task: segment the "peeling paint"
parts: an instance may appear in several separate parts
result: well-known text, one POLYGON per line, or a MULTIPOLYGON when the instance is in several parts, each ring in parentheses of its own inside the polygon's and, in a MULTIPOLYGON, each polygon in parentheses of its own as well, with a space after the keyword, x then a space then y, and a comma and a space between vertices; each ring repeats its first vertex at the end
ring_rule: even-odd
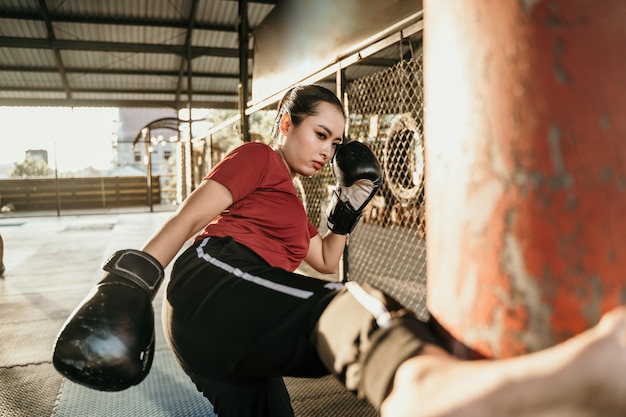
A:
POLYGON ((499 178, 506 178, 508 175, 508 170, 506 162, 504 157, 502 153, 500 144, 496 140, 492 140, 488 149, 489 155, 489 167, 492 172, 499 178))
POLYGON ((604 131, 609 131, 611 128, 611 120, 609 115, 605 114, 604 114, 600 116, 599 122, 600 128, 604 131))
POLYGON ((561 55, 563 52, 565 48, 564 49, 564 44, 562 40, 560 39, 556 39, 553 44, 553 51, 555 55, 561 55))
POLYGON ((471 213, 471 216, 466 220, 469 225, 472 235, 482 236, 489 225, 492 221, 497 204, 500 202, 504 193, 504 186, 502 182, 494 179, 483 182, 476 191, 472 193, 472 197, 469 201, 467 213, 471 213))
POLYGON ((553 67, 554 73, 558 81, 562 84, 570 84, 571 82, 571 77, 569 74, 561 64, 557 63, 555 63, 553 67))
POLYGON ((587 303, 583 304, 583 314, 589 326, 590 327, 598 321, 601 315, 601 305, 603 298, 603 293, 602 280, 595 274, 588 278, 592 289, 591 294, 586 294, 584 295, 590 299, 587 303))
POLYGON ((486 342, 492 350, 491 354, 494 357, 501 357, 502 353, 500 347, 500 343, 501 339, 506 332, 506 328, 503 327, 504 309, 501 307, 493 309, 492 314, 492 322, 490 326, 473 324, 471 328, 466 328, 464 332, 464 339, 467 345, 472 346, 479 342, 481 343, 486 342))
POLYGON ((606 167, 606 166, 602 168, 600 172, 600 176, 601 180, 605 182, 609 182, 611 180, 612 176, 612 171, 611 167, 606 167))
POLYGON ((615 249, 612 248, 608 250, 607 258, 610 263, 615 263, 615 262, 617 259, 617 255, 615 249))
POLYGON ((529 14, 534 7, 541 0, 520 0, 520 5, 521 9, 526 13, 529 14))
POLYGON ((543 176, 536 172, 530 171, 526 171, 518 167, 514 172, 513 176, 513 180, 515 184, 519 187, 519 191, 522 196, 527 196, 532 189, 537 188, 546 183, 543 176))
POLYGON ((548 26, 557 27, 562 25, 562 21, 561 20, 558 16, 554 15, 549 15, 547 21, 548 26))
POLYGON ((524 331, 519 333, 519 340, 532 351, 544 348, 550 345, 553 340, 552 329, 550 323, 550 317, 552 313, 550 306, 542 301, 543 291, 538 280, 529 273, 525 264, 523 251, 514 233, 507 232, 504 238, 505 244, 500 257, 501 269, 509 276, 515 297, 508 301, 515 307, 523 307, 528 316, 524 331))
POLYGON ((559 18, 560 11, 560 7, 558 3, 554 2, 553 1, 550 5, 550 9, 552 13, 548 16, 547 22, 548 26, 557 27, 562 25, 563 23, 560 17, 559 18))
POLYGON ((559 126, 552 124, 549 129, 548 140, 550 148, 550 152, 555 176, 553 180, 553 185, 557 188, 570 188, 573 184, 573 178, 566 170, 560 146, 560 142, 561 132, 559 126))

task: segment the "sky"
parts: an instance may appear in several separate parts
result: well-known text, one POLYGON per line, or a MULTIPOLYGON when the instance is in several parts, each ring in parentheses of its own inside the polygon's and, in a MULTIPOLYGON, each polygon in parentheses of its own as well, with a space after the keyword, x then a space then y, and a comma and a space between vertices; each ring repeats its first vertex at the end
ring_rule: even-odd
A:
POLYGON ((6 165, 24 161, 26 150, 33 149, 44 149, 48 151, 48 163, 53 168, 56 161, 59 172, 77 171, 91 166, 100 170, 110 169, 112 154, 111 142, 117 132, 118 108, 79 108, 57 107, 0 107, 0 130, 2 134, 0 148, 0 165, 6 165))

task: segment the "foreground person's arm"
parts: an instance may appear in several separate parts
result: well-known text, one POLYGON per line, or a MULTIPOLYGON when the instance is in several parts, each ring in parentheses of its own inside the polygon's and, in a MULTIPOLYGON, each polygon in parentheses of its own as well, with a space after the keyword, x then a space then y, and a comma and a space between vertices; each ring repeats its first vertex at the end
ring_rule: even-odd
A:
POLYGON ((476 417, 626 417, 626 307, 620 307, 606 314, 595 327, 559 345, 534 353, 510 359, 496 360, 464 361, 456 359, 437 347, 428 344, 420 354, 404 362, 397 371, 391 391, 381 406, 381 416, 386 417, 430 417, 451 416, 476 417))

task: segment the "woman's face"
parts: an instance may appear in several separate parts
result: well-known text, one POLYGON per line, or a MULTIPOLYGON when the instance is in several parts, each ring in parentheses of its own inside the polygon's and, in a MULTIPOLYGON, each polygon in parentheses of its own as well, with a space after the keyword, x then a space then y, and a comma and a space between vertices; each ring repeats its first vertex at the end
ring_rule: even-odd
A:
POLYGON ((330 103, 320 102, 317 106, 317 114, 308 116, 297 126, 293 124, 290 115, 284 115, 280 122, 281 133, 284 137, 282 142, 278 149, 289 169, 292 176, 298 174, 309 177, 316 173, 333 157, 336 145, 342 142, 345 125, 345 120, 342 112, 330 103))

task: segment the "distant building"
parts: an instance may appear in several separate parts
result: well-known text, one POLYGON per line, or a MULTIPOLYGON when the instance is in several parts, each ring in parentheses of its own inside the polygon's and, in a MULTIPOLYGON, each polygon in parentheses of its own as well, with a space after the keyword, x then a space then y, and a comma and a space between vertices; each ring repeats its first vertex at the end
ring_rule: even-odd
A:
MULTIPOLYGON (((116 137, 113 142, 113 155, 114 165, 112 172, 140 172, 146 173, 147 150, 146 142, 143 138, 133 147, 133 143, 140 133, 143 127, 156 120, 164 118, 177 118, 176 110, 169 109, 119 108, 117 139, 116 137), (134 169, 120 169, 128 166, 134 169)), ((160 175, 165 173, 168 161, 174 154, 176 150, 176 144, 171 141, 170 137, 176 137, 177 132, 162 130, 152 132, 150 146, 152 157, 152 175, 160 175)))
POLYGON ((119 108, 117 137, 113 140, 113 154, 114 166, 108 175, 115 176, 126 176, 147 175, 147 153, 150 149, 151 157, 151 170, 152 174, 160 177, 161 196, 162 202, 168 204, 179 200, 177 188, 177 175, 171 171, 177 171, 176 159, 178 132, 164 129, 150 131, 150 138, 142 137, 142 129, 149 124, 160 119, 177 117, 177 112, 172 109, 151 109, 119 108), (136 138, 140 137, 138 141, 134 144, 136 138))
POLYGON ((48 164, 48 151, 44 149, 30 149, 25 152, 25 159, 30 160, 38 161, 42 161, 46 163, 47 166, 48 164))

